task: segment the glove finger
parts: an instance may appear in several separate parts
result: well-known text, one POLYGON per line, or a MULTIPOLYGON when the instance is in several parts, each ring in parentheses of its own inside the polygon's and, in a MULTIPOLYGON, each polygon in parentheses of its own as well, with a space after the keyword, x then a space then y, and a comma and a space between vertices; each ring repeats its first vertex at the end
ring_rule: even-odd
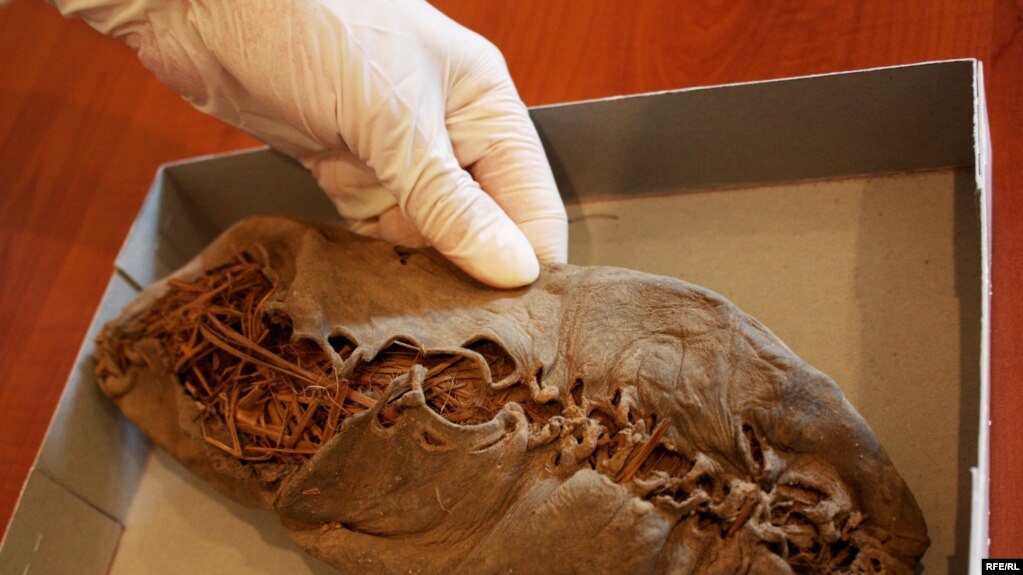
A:
MULTIPOLYGON (((534 282, 540 270, 534 249, 524 233, 459 165, 442 125, 429 145, 409 146, 414 152, 406 154, 376 153, 372 160, 379 164, 382 158, 388 158, 386 173, 400 172, 404 177, 389 177, 393 187, 386 201, 376 193, 376 176, 360 182, 343 176, 346 167, 343 163, 321 162, 316 175, 343 215, 354 220, 353 231, 410 247, 418 247, 429 244, 474 278, 494 287, 510 288, 534 282), (345 189, 344 185, 353 184, 355 188, 345 189)), ((421 138, 422 124, 413 128, 421 131, 411 139, 421 138)))
POLYGON ((385 240, 396 245, 413 248, 427 247, 429 244, 419 231, 401 212, 398 207, 394 206, 376 217, 350 222, 350 230, 358 234, 385 240))
MULTIPOLYGON (((324 153, 301 157, 300 162, 311 171, 322 189, 330 199, 340 215, 353 223, 359 221, 375 220, 378 215, 397 206, 397 201, 393 194, 384 187, 373 170, 348 150, 335 149, 324 153)), ((379 234, 362 233, 377 238, 379 234)))
POLYGON ((473 277, 494 287, 509 288, 522 286, 535 281, 539 273, 539 266, 534 249, 522 231, 490 196, 484 193, 468 173, 461 169, 452 153, 447 159, 435 158, 428 160, 421 179, 431 183, 413 188, 401 197, 400 204, 406 217, 437 250, 473 277))
POLYGON ((441 75, 424 63, 421 67, 403 70, 403 76, 384 78, 370 75, 368 82, 380 83, 371 92, 384 95, 384 100, 359 101, 359 97, 369 93, 356 91, 355 108, 365 112, 351 121, 352 129, 343 131, 353 151, 375 170, 378 178, 394 195, 403 214, 432 246, 473 277, 492 286, 505 288, 518 287, 535 281, 539 273, 539 265, 533 247, 519 228, 461 166, 455 156, 445 122, 445 92, 435 83, 441 75))
POLYGON ((504 288, 518 287, 535 281, 539 273, 539 265, 533 247, 519 228, 458 163, 443 118, 443 100, 437 98, 437 94, 426 91, 415 99, 400 97, 401 92, 394 90, 395 97, 376 109, 389 116, 387 120, 364 121, 352 134, 353 147, 375 172, 379 180, 391 191, 405 217, 433 247, 470 275, 488 285, 504 288))
POLYGON ((531 151, 520 149, 513 144, 503 143, 472 165, 469 170, 480 185, 523 232, 532 246, 539 260, 544 262, 563 263, 567 262, 568 235, 567 218, 564 206, 551 177, 544 177, 544 172, 551 172, 545 158, 531 151))
POLYGON ((454 86, 447 118, 447 126, 455 154, 461 165, 466 167, 481 187, 523 231, 541 261, 564 263, 567 258, 568 229, 565 209, 536 129, 508 76, 501 55, 495 51, 489 66, 475 69, 477 78, 460 82, 454 86), (486 76, 497 77, 488 81, 486 76))
POLYGON ((305 157, 300 160, 315 176, 321 188, 334 204, 339 214, 346 218, 350 230, 358 234, 383 240, 396 245, 413 248, 427 247, 429 243, 410 220, 406 218, 397 205, 397 198, 380 183, 374 170, 346 150, 335 150, 310 157, 305 157))

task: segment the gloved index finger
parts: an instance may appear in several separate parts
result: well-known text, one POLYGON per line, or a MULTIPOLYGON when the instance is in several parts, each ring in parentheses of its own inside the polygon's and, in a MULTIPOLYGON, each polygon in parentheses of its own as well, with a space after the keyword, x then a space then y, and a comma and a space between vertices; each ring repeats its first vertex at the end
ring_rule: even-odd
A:
POLYGON ((470 166, 470 171, 482 188, 523 232, 534 249, 540 261, 555 263, 567 262, 568 233, 566 212, 545 156, 533 146, 525 146, 513 139, 506 139, 498 144, 483 157, 470 166))
POLYGON ((565 208, 540 139, 525 106, 518 96, 501 58, 478 74, 471 75, 455 85, 449 98, 447 125, 454 151, 461 165, 466 167, 482 188, 522 230, 534 248, 540 261, 565 263, 567 256, 568 229, 565 208))

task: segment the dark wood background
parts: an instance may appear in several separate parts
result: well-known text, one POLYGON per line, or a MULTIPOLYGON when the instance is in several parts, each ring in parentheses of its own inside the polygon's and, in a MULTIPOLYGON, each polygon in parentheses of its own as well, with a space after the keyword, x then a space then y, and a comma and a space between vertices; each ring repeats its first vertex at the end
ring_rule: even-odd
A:
MULTIPOLYGON (((492 40, 503 50, 525 103, 534 105, 667 89, 774 78, 970 56, 984 63, 994 152, 994 285, 992 346, 991 556, 1023 556, 1023 388, 1018 380, 1023 367, 1023 194, 1023 37, 1023 0, 436 0, 439 9, 492 40)), ((167 161, 255 146, 255 140, 193 110, 150 76, 136 61, 127 48, 90 30, 82 21, 67 21, 39 0, 16 0, 0 9, 0 527, 6 525, 82 339, 111 272, 113 260, 159 164, 167 161)))

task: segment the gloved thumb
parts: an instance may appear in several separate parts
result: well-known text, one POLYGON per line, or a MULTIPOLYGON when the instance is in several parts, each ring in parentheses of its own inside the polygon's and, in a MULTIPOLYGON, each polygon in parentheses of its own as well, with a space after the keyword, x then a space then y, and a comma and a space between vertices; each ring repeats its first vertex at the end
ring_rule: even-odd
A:
MULTIPOLYGON (((521 229, 459 164, 448 147, 447 153, 432 154, 425 160, 419 180, 430 184, 414 187, 398 197, 401 210, 407 220, 429 244, 474 278, 493 287, 510 288, 526 285, 536 280, 539 274, 539 264, 533 247, 521 229)), ((381 219, 381 237, 406 244, 409 231, 396 221, 385 214, 381 219)))

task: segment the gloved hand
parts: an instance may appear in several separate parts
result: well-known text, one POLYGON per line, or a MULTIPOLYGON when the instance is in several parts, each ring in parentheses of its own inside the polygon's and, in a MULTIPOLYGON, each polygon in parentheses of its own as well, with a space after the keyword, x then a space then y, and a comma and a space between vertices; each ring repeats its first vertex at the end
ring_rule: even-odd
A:
POLYGON ((496 287, 515 287, 532 282, 538 275, 538 260, 560 262, 567 258, 567 228, 565 212, 539 139, 496 47, 419 0, 51 0, 65 16, 79 15, 98 31, 123 39, 134 48, 143 64, 197 108, 242 129, 299 160, 310 169, 354 231, 410 246, 430 244, 475 278, 496 287))

